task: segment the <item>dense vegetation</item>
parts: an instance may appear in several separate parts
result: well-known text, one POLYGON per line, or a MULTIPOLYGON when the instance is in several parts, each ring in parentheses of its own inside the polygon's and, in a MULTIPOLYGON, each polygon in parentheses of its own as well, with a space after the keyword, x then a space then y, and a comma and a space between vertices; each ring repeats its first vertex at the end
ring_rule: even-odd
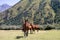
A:
POLYGON ((60 20, 60 0, 22 0, 19 2, 11 8, 1 13, 0 14, 0 26, 1 24, 12 25, 22 25, 24 19, 29 19, 30 22, 36 24, 43 25, 47 25, 51 26, 52 24, 53 27, 57 27, 57 25, 59 29, 60 27, 59 28, 60 20))

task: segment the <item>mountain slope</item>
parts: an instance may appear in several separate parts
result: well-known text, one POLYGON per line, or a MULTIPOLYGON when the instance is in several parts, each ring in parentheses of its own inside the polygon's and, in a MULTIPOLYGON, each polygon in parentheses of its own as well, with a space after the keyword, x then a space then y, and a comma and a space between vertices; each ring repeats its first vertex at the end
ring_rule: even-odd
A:
POLYGON ((45 24, 49 23, 50 24, 54 22, 56 15, 56 13, 53 6, 51 6, 55 4, 54 1, 50 0, 22 0, 15 5, 9 9, 1 13, 2 15, 4 13, 5 15, 5 17, 2 16, 2 20, 5 20, 3 21, 5 25, 6 24, 13 24, 17 25, 18 24, 22 24, 23 19, 27 19, 28 18, 31 23, 40 24, 45 24), (51 4, 52 3, 54 4, 51 4))

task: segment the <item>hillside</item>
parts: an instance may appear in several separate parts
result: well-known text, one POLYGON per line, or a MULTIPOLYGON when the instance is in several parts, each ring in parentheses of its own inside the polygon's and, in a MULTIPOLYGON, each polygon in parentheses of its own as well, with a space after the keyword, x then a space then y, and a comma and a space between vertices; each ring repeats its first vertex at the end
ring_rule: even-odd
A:
POLYGON ((59 5, 60 1, 60 0, 22 0, 16 4, 12 7, 7 10, 3 11, 5 12, 0 13, 1 15, 0 19, 0 23, 5 24, 17 25, 22 24, 23 19, 27 19, 28 18, 31 23, 40 24, 45 24, 49 23, 50 24, 55 23, 59 23, 60 21, 59 22, 60 18, 60 14, 59 16, 60 10, 60 5, 59 7, 60 3, 59 5), (56 6, 56 7, 55 8, 55 6, 56 6))

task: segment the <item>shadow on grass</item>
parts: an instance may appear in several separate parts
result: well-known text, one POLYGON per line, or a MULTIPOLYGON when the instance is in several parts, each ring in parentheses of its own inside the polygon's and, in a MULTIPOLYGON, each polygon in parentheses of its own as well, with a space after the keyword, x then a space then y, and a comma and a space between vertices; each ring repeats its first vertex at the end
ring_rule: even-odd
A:
POLYGON ((23 38, 23 36, 16 36, 16 40, 17 39, 23 38))

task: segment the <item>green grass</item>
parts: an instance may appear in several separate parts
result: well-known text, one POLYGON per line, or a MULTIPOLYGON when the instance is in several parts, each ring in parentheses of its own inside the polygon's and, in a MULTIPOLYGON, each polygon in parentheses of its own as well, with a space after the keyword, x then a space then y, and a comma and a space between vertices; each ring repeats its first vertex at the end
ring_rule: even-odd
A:
POLYGON ((28 34, 30 35, 26 38, 22 38, 16 39, 17 36, 23 36, 23 32, 20 30, 12 30, 8 31, 10 30, 4 31, 6 30, 0 30, 0 40, 60 40, 60 30, 56 30, 44 31, 39 31, 38 33, 36 32, 33 34, 28 34))

